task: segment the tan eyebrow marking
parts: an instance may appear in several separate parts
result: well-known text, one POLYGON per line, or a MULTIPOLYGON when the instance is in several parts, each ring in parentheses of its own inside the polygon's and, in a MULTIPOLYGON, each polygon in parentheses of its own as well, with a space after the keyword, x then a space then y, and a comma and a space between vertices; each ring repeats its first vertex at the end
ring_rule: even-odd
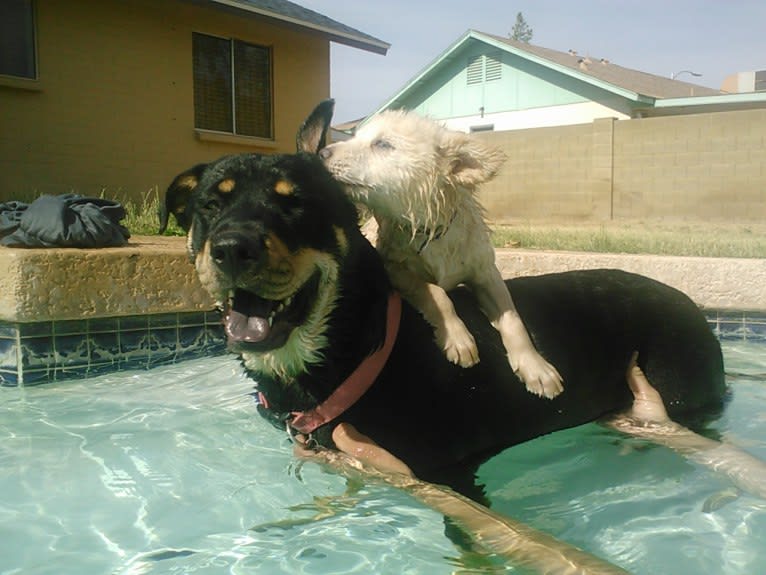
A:
POLYGON ((292 183, 286 180, 278 180, 275 185, 274 190, 279 194, 285 196, 291 195, 294 191, 294 187, 292 183))
POLYGON ((235 180, 231 178, 226 179, 221 181, 218 185, 218 191, 222 193, 230 193, 234 189, 236 184, 235 180))

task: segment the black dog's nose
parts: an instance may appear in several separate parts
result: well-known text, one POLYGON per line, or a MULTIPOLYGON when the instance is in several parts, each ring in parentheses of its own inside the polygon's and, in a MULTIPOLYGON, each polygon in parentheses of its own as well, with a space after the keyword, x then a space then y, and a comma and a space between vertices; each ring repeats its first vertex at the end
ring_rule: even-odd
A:
POLYGON ((211 257, 223 272, 235 278, 237 273, 246 269, 251 265, 257 263, 263 253, 264 245, 261 240, 236 231, 231 231, 218 234, 211 240, 211 257))

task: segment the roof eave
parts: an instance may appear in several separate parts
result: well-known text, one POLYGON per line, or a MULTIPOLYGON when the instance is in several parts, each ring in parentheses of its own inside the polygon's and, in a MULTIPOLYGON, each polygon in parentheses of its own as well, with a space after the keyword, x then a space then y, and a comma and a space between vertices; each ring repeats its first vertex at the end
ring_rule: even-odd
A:
POLYGON ((748 104, 755 103, 766 104, 766 92, 752 92, 748 93, 726 94, 711 96, 704 96, 677 98, 671 98, 659 99, 655 104, 654 108, 661 108, 717 105, 734 104, 748 104))
POLYGON ((270 18, 321 33, 329 37, 332 41, 385 56, 390 47, 389 43, 370 37, 354 34, 332 29, 318 24, 261 8, 238 0, 209 0, 210 2, 241 11, 270 18))

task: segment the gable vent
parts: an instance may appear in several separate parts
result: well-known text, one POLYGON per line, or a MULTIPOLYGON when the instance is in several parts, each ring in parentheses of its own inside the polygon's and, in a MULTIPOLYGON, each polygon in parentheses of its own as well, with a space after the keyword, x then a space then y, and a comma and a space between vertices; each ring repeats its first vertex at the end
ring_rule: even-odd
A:
POLYGON ((469 58, 467 68, 467 85, 473 85, 501 79, 502 75, 502 71, 501 54, 499 52, 489 55, 480 55, 469 58))
POLYGON ((480 55, 469 58, 467 69, 467 85, 480 84, 483 80, 483 56, 480 55))
POLYGON ((499 80, 501 77, 502 67, 499 52, 494 54, 485 56, 485 80, 488 81, 499 80))

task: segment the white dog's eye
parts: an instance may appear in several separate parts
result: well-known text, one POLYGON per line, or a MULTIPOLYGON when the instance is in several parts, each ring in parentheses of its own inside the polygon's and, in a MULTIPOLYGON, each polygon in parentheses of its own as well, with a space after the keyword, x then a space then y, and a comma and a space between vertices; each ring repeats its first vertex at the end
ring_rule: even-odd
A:
POLYGON ((382 150, 392 150, 394 147, 390 142, 382 138, 378 138, 372 142, 372 147, 382 150))

